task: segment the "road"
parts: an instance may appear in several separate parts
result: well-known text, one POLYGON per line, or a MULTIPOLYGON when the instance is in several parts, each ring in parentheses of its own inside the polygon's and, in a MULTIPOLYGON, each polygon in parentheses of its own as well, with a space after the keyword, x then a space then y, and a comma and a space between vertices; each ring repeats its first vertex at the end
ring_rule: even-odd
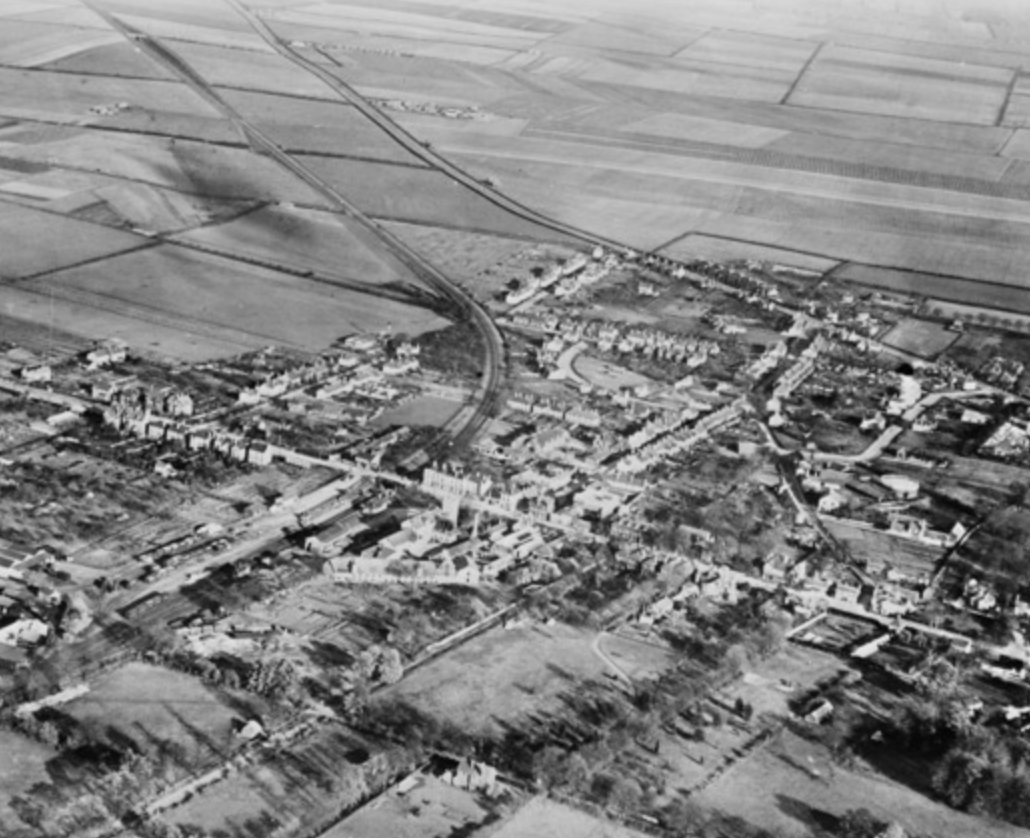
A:
MULTIPOLYGON (((471 404, 442 429, 442 434, 454 449, 460 450, 472 442, 491 417, 503 378, 505 355, 503 337, 485 308, 470 294, 454 283, 433 265, 397 237, 370 219, 336 189, 279 146, 226 102, 201 75, 164 43, 129 25, 91 0, 82 0, 84 4, 154 60, 180 78, 235 125, 253 150, 270 158, 328 200, 338 212, 352 222, 351 230, 372 246, 388 252, 447 304, 448 313, 454 320, 472 322, 481 338, 484 356, 479 381, 471 404)), ((236 6, 252 23, 258 20, 248 11, 236 6)), ((372 107, 363 101, 362 113, 372 107)))
POLYGON ((624 249, 623 245, 590 232, 555 220, 489 187, 442 155, 438 154, 368 101, 351 87, 321 65, 308 59, 293 49, 290 44, 279 37, 259 16, 238 0, 226 0, 272 48, 284 57, 320 79, 344 98, 392 139, 432 168, 447 175, 454 181, 493 204, 522 219, 582 241, 617 249, 624 249))

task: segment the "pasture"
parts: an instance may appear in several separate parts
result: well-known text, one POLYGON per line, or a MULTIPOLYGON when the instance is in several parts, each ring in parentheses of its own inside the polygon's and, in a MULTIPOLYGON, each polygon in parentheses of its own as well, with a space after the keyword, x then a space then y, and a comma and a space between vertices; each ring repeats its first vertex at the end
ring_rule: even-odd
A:
POLYGON ((534 797, 491 834, 493 838, 640 838, 645 834, 610 821, 601 820, 589 814, 544 797, 534 797))
POLYGON ((410 703, 438 718, 448 720, 469 731, 496 731, 501 723, 514 721, 531 712, 558 706, 560 693, 574 688, 581 679, 600 679, 610 668, 592 649, 594 632, 561 624, 551 626, 527 625, 509 629, 495 627, 451 652, 415 671, 384 694, 410 703))
MULTIPOLYGON (((64 709, 81 723, 100 732, 114 742, 124 737, 144 752, 151 752, 167 743, 179 743, 184 763, 197 766, 234 751, 240 742, 233 737, 232 722, 247 711, 231 707, 195 677, 146 664, 130 663, 106 676, 85 695, 66 705, 64 709)), ((261 706, 255 703, 250 713, 261 712, 261 706)))
POLYGON ((393 282, 417 282, 405 266, 388 255, 378 253, 369 240, 369 234, 342 215, 294 207, 266 207, 220 225, 212 225, 190 231, 181 238, 187 241, 210 245, 218 249, 267 259, 271 262, 374 284, 393 282))
POLYGON ((385 329, 388 323, 412 336, 443 327, 447 322, 430 311, 390 299, 356 291, 165 244, 119 258, 88 264, 40 279, 24 287, 3 289, 3 297, 18 317, 44 323, 50 318, 49 299, 52 290, 54 326, 93 339, 117 335, 139 350, 185 360, 220 357, 273 344, 317 352, 344 335, 385 329))
POLYGON ((908 834, 932 834, 941 838, 964 838, 973 834, 985 838, 1002 838, 1013 834, 1012 827, 976 818, 954 810, 903 783, 878 773, 846 770, 833 764, 825 747, 785 731, 777 741, 755 750, 751 756, 740 761, 696 797, 697 802, 708 811, 742 818, 750 824, 779 828, 789 836, 807 836, 820 825, 832 822, 849 809, 866 808, 885 821, 898 821, 908 834))
POLYGON ((959 337, 958 333, 951 331, 938 322, 906 318, 890 329, 880 340, 887 345, 924 358, 932 359, 948 348, 959 337))

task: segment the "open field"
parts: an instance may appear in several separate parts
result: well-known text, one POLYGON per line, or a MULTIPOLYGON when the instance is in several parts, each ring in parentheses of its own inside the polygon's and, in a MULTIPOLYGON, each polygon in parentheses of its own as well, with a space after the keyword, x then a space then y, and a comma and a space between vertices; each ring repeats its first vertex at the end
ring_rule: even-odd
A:
POLYGON ((85 49, 73 55, 55 60, 43 65, 43 69, 86 74, 172 80, 171 74, 160 65, 148 60, 130 44, 118 38, 117 42, 85 49))
POLYGON ((50 317, 49 295, 53 289, 53 319, 56 327, 87 338, 120 337, 139 350, 191 360, 222 356, 275 343, 311 351, 319 351, 341 336, 383 329, 389 323, 411 335, 443 327, 447 323, 435 313, 394 301, 165 244, 117 259, 93 263, 33 281, 29 286, 4 288, 0 297, 16 317, 46 324, 50 317))
POLYGON ((551 626, 531 625, 506 630, 501 627, 493 628, 447 655, 421 668, 385 694, 408 701, 434 716, 447 719, 468 730, 495 729, 500 722, 514 720, 527 713, 556 703, 561 692, 572 688, 578 679, 602 677, 609 667, 591 650, 594 633, 562 624, 551 626))
POLYGON ((61 269, 66 266, 149 246, 148 240, 127 232, 107 228, 23 206, 13 206, 0 203, 0 250, 4 255, 0 270, 0 277, 7 279, 31 276, 61 269), (47 242, 47 247, 32 247, 32 242, 47 242))
POLYGON ((367 215, 394 220, 449 226, 479 232, 555 240, 561 240, 561 235, 513 216, 485 200, 460 187, 444 174, 427 169, 394 166, 361 161, 298 155, 299 159, 315 173, 339 189, 367 215))
POLYGON ((848 282, 957 303, 978 304, 1015 313, 1030 313, 1030 289, 1009 285, 977 282, 952 276, 937 276, 911 271, 907 271, 853 264, 847 264, 833 272, 834 277, 848 282))
POLYGON ((745 242, 691 234, 662 249, 663 253, 673 258, 688 260, 700 257, 715 261, 729 261, 746 259, 768 262, 772 264, 793 267, 822 273, 833 268, 839 263, 833 260, 818 256, 745 242))
POLYGON ((698 796, 697 802, 707 809, 742 818, 754 825, 782 828, 790 836, 811 836, 813 828, 852 809, 865 807, 885 821, 897 821, 911 834, 931 834, 940 838, 967 838, 972 835, 988 838, 1010 838, 1014 833, 1013 827, 960 813, 896 781, 874 772, 847 771, 833 765, 825 748, 785 731, 780 744, 774 743, 756 750, 752 756, 739 762, 698 796))
POLYGON ((938 299, 927 299, 927 309, 936 316, 952 318, 968 323, 977 322, 981 316, 988 318, 989 322, 997 321, 1010 323, 1020 330, 1027 330, 1030 326, 1030 314, 1018 315, 1010 309, 992 308, 974 305, 965 305, 938 299))
POLYGON ((644 834, 620 825, 598 819, 588 814, 544 797, 536 797, 531 800, 497 829, 491 833, 492 838, 637 838, 644 834))
POLYGON ((300 208, 266 207, 224 224, 205 227, 191 231, 183 236, 184 240, 204 244, 233 253, 241 253, 300 268, 306 268, 369 283, 416 281, 405 267, 387 254, 381 255, 365 242, 369 237, 361 228, 353 229, 345 216, 300 208))
POLYGON ((403 793, 392 789, 373 802, 361 808, 325 833, 319 838, 351 838, 356 835, 365 838, 446 838, 455 832, 482 822, 488 814, 478 801, 476 793, 456 788, 430 775, 417 774, 417 786, 403 793))
POLYGON ((989 125, 994 125, 1004 104, 1011 72, 999 69, 897 55, 892 56, 887 63, 882 54, 831 45, 825 47, 801 79, 789 101, 793 105, 989 125))
POLYGON ((500 274, 488 276, 490 268, 523 252, 527 246, 525 240, 475 233, 447 228, 396 222, 384 222, 385 227, 451 277, 459 281, 472 282, 474 288, 485 293, 499 289, 507 283, 507 277, 500 274))
MULTIPOLYGON (((65 706, 66 711, 81 722, 105 732, 112 728, 135 743, 142 751, 150 751, 164 742, 177 742, 185 747, 188 763, 201 764, 216 755, 221 755, 236 749, 231 724, 244 711, 232 708, 194 677, 147 664, 131 663, 105 677, 86 695, 65 706)), ((252 712, 260 712, 256 705, 252 712)))
POLYGON ((393 425, 443 427, 461 408, 463 404, 452 400, 429 395, 417 397, 401 407, 384 412, 372 424, 385 427, 393 425))
POLYGON ((0 86, 5 92, 0 108, 1 114, 21 114, 43 118, 81 118, 89 116, 89 108, 99 105, 110 105, 124 101, 133 106, 163 112, 215 116, 216 111, 187 86, 171 81, 129 79, 85 74, 53 73, 0 67, 0 86))
POLYGON ((649 378, 612 363, 586 355, 578 355, 573 363, 573 370, 592 384, 605 390, 616 391, 626 387, 635 387, 651 383, 649 378))
POLYGON ((958 332, 951 331, 938 322, 907 318, 900 322, 880 338, 883 343, 909 353, 932 359, 946 349, 959 338, 958 332))

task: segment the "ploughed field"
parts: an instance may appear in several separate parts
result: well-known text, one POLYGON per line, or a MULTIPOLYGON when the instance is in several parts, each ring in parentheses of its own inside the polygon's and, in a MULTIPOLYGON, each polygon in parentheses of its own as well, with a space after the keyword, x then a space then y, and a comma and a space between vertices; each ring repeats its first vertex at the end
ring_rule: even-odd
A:
MULTIPOLYGON (((274 256, 301 270, 374 284, 409 283, 405 268, 331 215, 337 208, 323 195, 255 149, 229 115, 238 114, 371 217, 402 230, 405 242, 462 274, 453 253, 489 240, 564 242, 553 230, 507 212, 489 198, 492 188, 562 222, 641 248, 663 250, 677 257, 756 258, 837 275, 860 284, 903 289, 947 305, 1030 312, 1030 86, 1021 72, 1029 59, 1030 8, 1000 0, 962 0, 945 6, 902 4, 869 14, 861 0, 766 0, 757 6, 719 0, 655 0, 630 12, 618 0, 486 0, 480 3, 268 0, 259 17, 281 41, 271 44, 230 4, 98 0, 96 8, 169 49, 210 87, 205 91, 134 45, 101 14, 82 7, 13 0, 0 8, 0 237, 6 310, 27 321, 42 316, 33 294, 54 275, 86 265, 108 273, 115 307, 65 315, 62 327, 85 338, 134 333, 125 317, 159 330, 175 326, 140 313, 154 301, 136 296, 139 280, 116 269, 155 233, 176 235, 265 261, 274 256), (413 137, 405 145, 384 132, 328 82, 292 60, 287 46, 369 99, 413 137), (445 156, 482 182, 479 196, 435 168, 432 153, 445 156)), ((153 350, 196 359, 248 345, 238 322, 206 343, 159 339, 153 350)), ((267 308, 249 315, 242 331, 275 338, 301 319, 267 308)), ((398 328, 418 332, 426 315, 413 308, 383 316, 398 328)), ((339 331, 362 327, 369 301, 351 286, 355 313, 339 331)), ((173 311, 194 332, 210 328, 173 311)), ((312 342, 337 336, 314 330, 312 342)))

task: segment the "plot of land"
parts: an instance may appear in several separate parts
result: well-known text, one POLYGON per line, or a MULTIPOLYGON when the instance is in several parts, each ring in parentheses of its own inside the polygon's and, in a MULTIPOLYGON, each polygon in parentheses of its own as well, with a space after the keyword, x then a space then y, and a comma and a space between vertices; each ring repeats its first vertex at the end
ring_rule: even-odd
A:
POLYGON ((545 798, 538 797, 531 800, 492 834, 492 838, 637 838, 644 834, 619 825, 598 819, 585 813, 545 798))
POLYGON ((54 750, 22 735, 8 730, 2 730, 0 734, 0 829, 6 821, 16 822, 14 813, 10 809, 8 804, 11 799, 28 791, 34 784, 50 782, 51 778, 46 769, 46 762, 57 755, 54 750))
POLYGON ((132 234, 25 207, 0 204, 0 250, 3 254, 0 277, 15 278, 37 275, 86 261, 147 246, 149 241, 132 234), (47 242, 47 247, 31 246, 32 242, 47 242))
POLYGON ((494 628, 447 655, 417 670, 389 692, 390 696, 408 701, 439 718, 445 718, 468 730, 495 729, 498 722, 513 720, 530 711, 553 705, 561 691, 574 688, 577 680, 584 678, 600 679, 609 668, 592 650, 593 633, 561 624, 551 626, 532 626, 510 629, 494 628))
POLYGON ((375 838, 446 838, 467 825, 480 823, 488 813, 477 801, 475 793, 456 788, 434 777, 420 774, 415 787, 403 793, 392 790, 348 817, 324 834, 321 838, 350 838, 357 836, 375 838))
POLYGON ((948 330, 945 326, 937 322, 906 318, 891 329, 881 340, 888 345, 919 356, 932 359, 949 347, 959 336, 956 332, 948 330))
POLYGON ((448 399, 432 396, 420 396, 400 407, 384 412, 373 423, 379 426, 386 426, 395 425, 440 427, 446 424, 462 407, 462 403, 448 399))
POLYGON ((663 252, 674 258, 684 259, 705 258, 715 261, 754 260, 811 271, 825 272, 836 266, 839 262, 819 256, 755 244, 748 242, 714 238, 709 236, 692 234, 663 249, 663 252))
POLYGON ((806 741, 790 733, 784 733, 781 744, 758 749, 752 757, 742 760, 698 796, 698 802, 706 808, 741 817, 752 824, 784 829, 788 835, 809 836, 821 813, 838 816, 848 809, 867 808, 885 821, 897 821, 911 834, 929 833, 942 838, 966 838, 974 834, 986 838, 1011 838, 1014 828, 965 815, 881 775, 845 771, 832 765, 825 748, 806 741))
POLYGON ((141 750, 150 751, 160 742, 177 742, 186 747, 191 762, 203 762, 211 755, 223 754, 234 748, 232 721, 239 717, 239 711, 231 709, 195 677, 153 666, 132 662, 102 679, 88 694, 65 706, 66 711, 82 722, 107 730, 109 726, 134 741, 141 750))
POLYGON ((447 322, 434 313, 399 302, 168 245, 76 268, 39 280, 29 287, 4 289, 2 297, 17 309, 17 317, 48 322, 47 297, 52 287, 55 300, 55 323, 68 331, 97 339, 117 335, 132 345, 168 356, 194 359, 238 353, 243 347, 260 348, 271 343, 313 351, 321 350, 343 335, 381 330, 389 323, 411 335, 443 327, 447 322))
POLYGON ((817 59, 804 75, 790 98, 792 105, 837 109, 918 118, 993 125, 1004 103, 1011 72, 995 68, 981 67, 894 55, 887 63, 881 54, 829 45, 821 51, 817 59))
POLYGON ((339 276, 368 283, 417 282, 405 266, 385 254, 381 256, 374 250, 368 233, 359 228, 353 230, 344 216, 297 208, 268 207, 221 225, 204 227, 183 235, 185 240, 211 245, 221 250, 264 258, 271 262, 310 269, 332 276, 339 276))
POLYGON ((615 364, 587 355, 578 355, 573 363, 574 371, 588 380, 591 384, 610 391, 616 391, 626 387, 635 387, 652 383, 651 379, 615 364))
POLYGON ((1013 286, 985 282, 981 283, 948 276, 938 276, 912 271, 905 271, 859 265, 846 265, 834 272, 834 276, 847 281, 894 291, 967 304, 979 304, 1016 313, 1030 313, 1030 290, 1013 286))

